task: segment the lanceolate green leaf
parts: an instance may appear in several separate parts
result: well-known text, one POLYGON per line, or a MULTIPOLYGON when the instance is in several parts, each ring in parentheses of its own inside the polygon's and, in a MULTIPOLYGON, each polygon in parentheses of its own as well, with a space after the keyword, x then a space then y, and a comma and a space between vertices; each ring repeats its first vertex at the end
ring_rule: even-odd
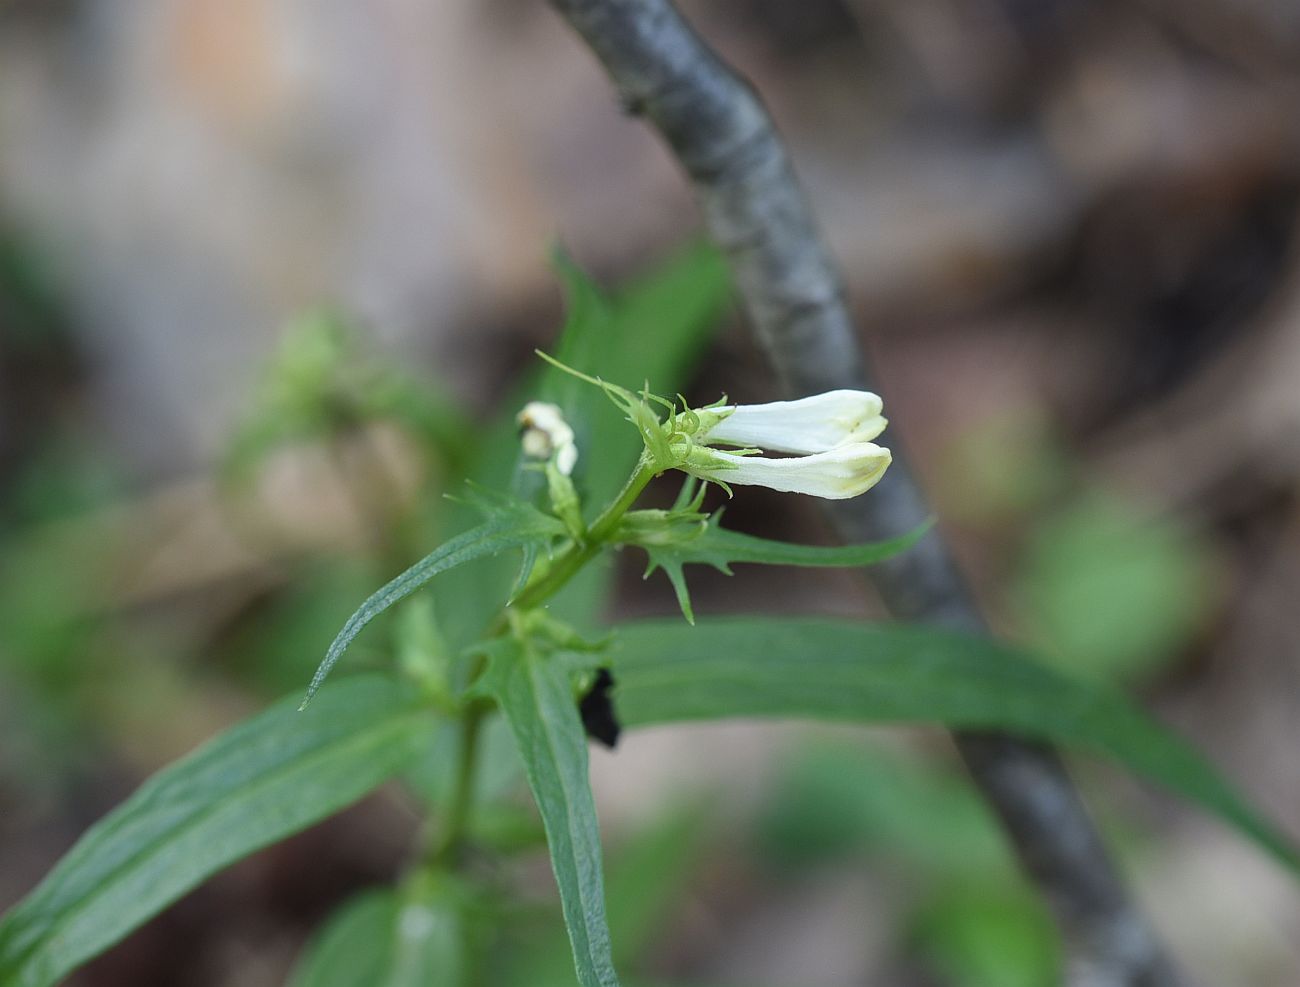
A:
POLYGON ((518 746, 530 787, 541 812, 579 981, 585 987, 617 987, 606 915, 598 824, 588 778, 588 745, 566 669, 559 661, 513 648, 497 648, 485 682, 507 719, 518 746))
POLYGON ((1266 822, 1189 746, 1142 714, 1118 693, 1067 678, 994 641, 925 628, 814 619, 743 619, 705 620, 695 627, 660 620, 621 627, 614 652, 615 704, 624 726, 730 717, 801 717, 856 722, 930 721, 961 728, 992 728, 1103 753, 1212 811, 1263 846, 1293 870, 1300 870, 1300 858, 1287 838, 1266 822))
POLYGON ((564 526, 556 519, 524 504, 492 501, 492 514, 486 522, 448 541, 370 596, 351 616, 333 641, 309 685, 303 708, 309 703, 332 668, 353 640, 367 624, 390 607, 423 587, 439 574, 480 557, 494 555, 508 549, 537 545, 564 533, 564 526))
POLYGON ((738 563, 750 563, 812 567, 850 567, 871 565, 889 559, 909 549, 930 530, 929 522, 904 535, 883 542, 840 546, 817 546, 776 541, 721 528, 718 514, 714 514, 695 537, 661 543, 629 541, 647 551, 649 562, 645 573, 647 577, 657 569, 662 569, 672 583, 684 616, 693 624, 694 618, 683 570, 685 564, 706 564, 731 575, 730 565, 738 563))
POLYGON ((323 690, 311 710, 299 714, 293 701, 284 702, 234 728, 158 774, 83 836, 43 882, 0 921, 0 983, 8 987, 46 987, 117 941, 220 868, 340 810, 410 765, 431 734, 432 718, 413 691, 386 678, 362 676, 323 690))
POLYGON ((721 528, 713 523, 696 539, 674 547, 676 560, 681 563, 706 563, 725 570, 729 564, 752 563, 809 567, 850 567, 871 565, 891 558, 907 550, 929 531, 931 525, 927 523, 906 534, 883 542, 835 546, 819 546, 780 542, 721 528))

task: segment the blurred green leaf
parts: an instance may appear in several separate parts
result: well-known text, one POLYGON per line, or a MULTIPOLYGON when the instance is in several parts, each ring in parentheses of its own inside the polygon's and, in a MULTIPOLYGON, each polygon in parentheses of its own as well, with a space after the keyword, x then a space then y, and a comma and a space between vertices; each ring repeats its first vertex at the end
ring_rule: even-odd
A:
POLYGON ((339 315, 324 310, 304 313, 287 325, 274 355, 267 366, 250 414, 233 435, 223 466, 228 478, 244 481, 270 453, 289 443, 327 439, 334 429, 355 423, 357 418, 343 381, 345 372, 359 363, 355 339, 339 315))
POLYGON ((705 840, 703 806, 694 803, 678 806, 663 813, 625 840, 611 857, 606 885, 609 922, 617 961, 621 966, 632 965, 643 955, 690 886, 705 840))
POLYGON ((457 894, 434 879, 423 888, 385 889, 369 892, 351 901, 334 914, 309 945, 289 981, 289 987, 455 987, 469 985, 466 918, 457 894))
POLYGON ((49 257, 33 241, 7 226, 0 226, 0 329, 4 330, 3 346, 16 352, 48 350, 63 342, 66 320, 49 257))
POLYGON ((33 525, 76 518, 120 500, 129 493, 128 476, 122 464, 113 460, 103 447, 95 445, 83 436, 56 432, 43 436, 41 443, 22 464, 21 469, 3 492, 4 502, 0 506, 20 524, 33 525))
POLYGON ((956 987, 1056 987, 1061 981, 1062 961, 1059 937, 1045 906, 1026 890, 982 886, 954 887, 927 904, 913 922, 912 938, 929 965, 956 987))
POLYGON ((1187 644, 1203 619, 1209 601, 1210 563, 1207 551, 1173 521, 1144 519, 1117 500, 1091 496, 1035 528, 1014 589, 1027 622, 1044 655, 1064 667, 1093 678, 1131 680, 1159 668, 1187 644))
MULTIPOLYGON (((518 788, 521 766, 510 729, 501 717, 491 717, 483 722, 478 736, 473 805, 482 806, 485 801, 497 800, 518 788)), ((448 720, 440 725, 433 741, 404 777, 408 785, 427 805, 445 807, 453 796, 464 731, 456 721, 448 720)))
POLYGON ((0 663, 54 698, 76 689, 85 672, 83 662, 96 626, 88 615, 94 612, 106 580, 112 576, 112 553, 104 544, 86 545, 79 554, 75 545, 36 539, 15 539, 0 543, 6 564, 0 571, 0 663))
POLYGON ((624 726, 741 716, 805 717, 855 722, 929 721, 962 728, 992 728, 1103 753, 1209 809, 1300 874, 1300 858, 1288 839, 1254 813, 1222 777, 1186 744, 1144 716, 1119 693, 1065 677, 992 640, 927 628, 814 619, 713 619, 691 627, 676 621, 654 621, 622 626, 612 654, 618 715, 624 726))
POLYGON ((935 489, 945 493, 941 513, 947 518, 985 522, 1018 519, 1076 483, 1077 466, 1061 443, 1045 408, 1028 405, 1014 406, 972 422, 954 437, 946 454, 938 458, 944 472, 935 489))
POLYGON ((412 690, 384 677, 351 678, 323 691, 311 711, 299 713, 290 699, 239 725, 154 776, 78 841, 40 885, 0 921, 0 982, 9 987, 45 987, 117 941, 214 872, 260 848, 308 826, 354 802, 405 767, 428 740, 433 719, 412 690))
POLYGON ((483 685, 493 695, 509 724, 523 761, 528 782, 541 813, 579 981, 586 987, 617 987, 605 903, 599 830, 588 775, 588 752, 585 732, 579 717, 568 672, 560 661, 540 656, 516 646, 496 648, 483 685))
POLYGON ((386 983, 394 950, 400 905, 395 889, 383 889, 366 893, 347 903, 334 913, 308 944, 289 981, 289 987, 381 987, 386 983))
POLYGON ((874 849, 890 859, 905 857, 912 868, 933 879, 947 880, 958 875, 992 881, 1014 874, 1014 864, 995 819, 964 778, 918 756, 883 750, 877 745, 822 742, 803 748, 789 760, 778 777, 770 805, 760 818, 759 829, 763 845, 780 864, 804 866, 874 849))
POLYGON ((360 333, 342 313, 327 308, 302 313, 286 327, 277 351, 267 367, 251 412, 232 438, 223 466, 228 478, 243 482, 269 454, 288 444, 328 440, 363 423, 382 421, 393 422, 452 467, 461 469, 469 448, 470 427, 467 417, 432 381, 415 378, 400 364, 367 352, 360 333))
POLYGON ((503 802, 485 802, 478 805, 472 812, 468 826, 470 843, 498 854, 509 854, 543 849, 545 845, 545 831, 532 804, 526 806, 503 802))

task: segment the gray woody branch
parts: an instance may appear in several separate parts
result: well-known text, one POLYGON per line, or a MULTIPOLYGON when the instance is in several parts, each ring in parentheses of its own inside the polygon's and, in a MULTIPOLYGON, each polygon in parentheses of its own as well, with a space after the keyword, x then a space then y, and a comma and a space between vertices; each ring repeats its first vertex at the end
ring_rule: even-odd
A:
MULTIPOLYGON (((728 255, 745 309, 788 393, 800 395, 838 388, 872 388, 872 381, 857 343, 842 287, 779 138, 757 94, 703 43, 668 0, 550 0, 601 60, 630 111, 643 114, 657 127, 692 180, 709 232, 728 255)), ((1069 983, 1077 987, 1169 987, 1179 982, 1142 914, 1134 907, 1057 756, 1049 749, 996 734, 963 732, 954 738, 967 767, 1004 824, 1024 867, 1050 901, 1067 941, 1069 983)), ((937 532, 905 555, 878 569, 880 589, 894 616, 979 632, 986 628, 937 532)), ((849 541, 871 540, 910 529, 928 516, 925 502, 904 464, 899 459, 870 496, 831 504, 836 529, 849 541)))

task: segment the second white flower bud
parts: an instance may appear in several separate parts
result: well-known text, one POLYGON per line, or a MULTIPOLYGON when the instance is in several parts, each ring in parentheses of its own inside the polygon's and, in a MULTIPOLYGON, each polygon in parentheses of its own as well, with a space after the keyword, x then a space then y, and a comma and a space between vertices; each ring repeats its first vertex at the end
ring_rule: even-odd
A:
POLYGON ((520 441, 523 452, 528 457, 541 460, 553 460, 557 469, 565 476, 570 476, 579 457, 573 430, 565 420, 559 406, 546 402, 534 401, 528 403, 519 413, 516 419, 521 429, 520 441))

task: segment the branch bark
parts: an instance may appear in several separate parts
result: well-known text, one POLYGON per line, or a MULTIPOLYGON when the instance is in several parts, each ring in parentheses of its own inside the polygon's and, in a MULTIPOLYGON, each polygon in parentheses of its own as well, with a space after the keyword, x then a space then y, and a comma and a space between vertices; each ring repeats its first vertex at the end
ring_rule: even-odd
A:
MULTIPOLYGON (((773 124, 755 91, 713 53, 667 0, 549 0, 597 54, 630 112, 644 114, 663 135, 692 181, 709 232, 729 257, 744 308, 786 390, 793 396, 846 387, 876 389, 860 349, 839 278, 773 124)), ((1181 982, 1142 913, 1134 906, 1059 759, 1052 750, 998 734, 966 732, 954 739, 973 778, 1001 819, 1023 866, 1051 904, 1067 944, 1067 978, 1072 987, 1171 987, 1181 982)), ((903 556, 875 570, 882 595, 894 616, 982 633, 988 632, 938 532, 903 556)), ((929 516, 925 501, 896 449, 894 466, 870 496, 829 504, 836 529, 849 541, 872 540, 908 530, 929 516)))

